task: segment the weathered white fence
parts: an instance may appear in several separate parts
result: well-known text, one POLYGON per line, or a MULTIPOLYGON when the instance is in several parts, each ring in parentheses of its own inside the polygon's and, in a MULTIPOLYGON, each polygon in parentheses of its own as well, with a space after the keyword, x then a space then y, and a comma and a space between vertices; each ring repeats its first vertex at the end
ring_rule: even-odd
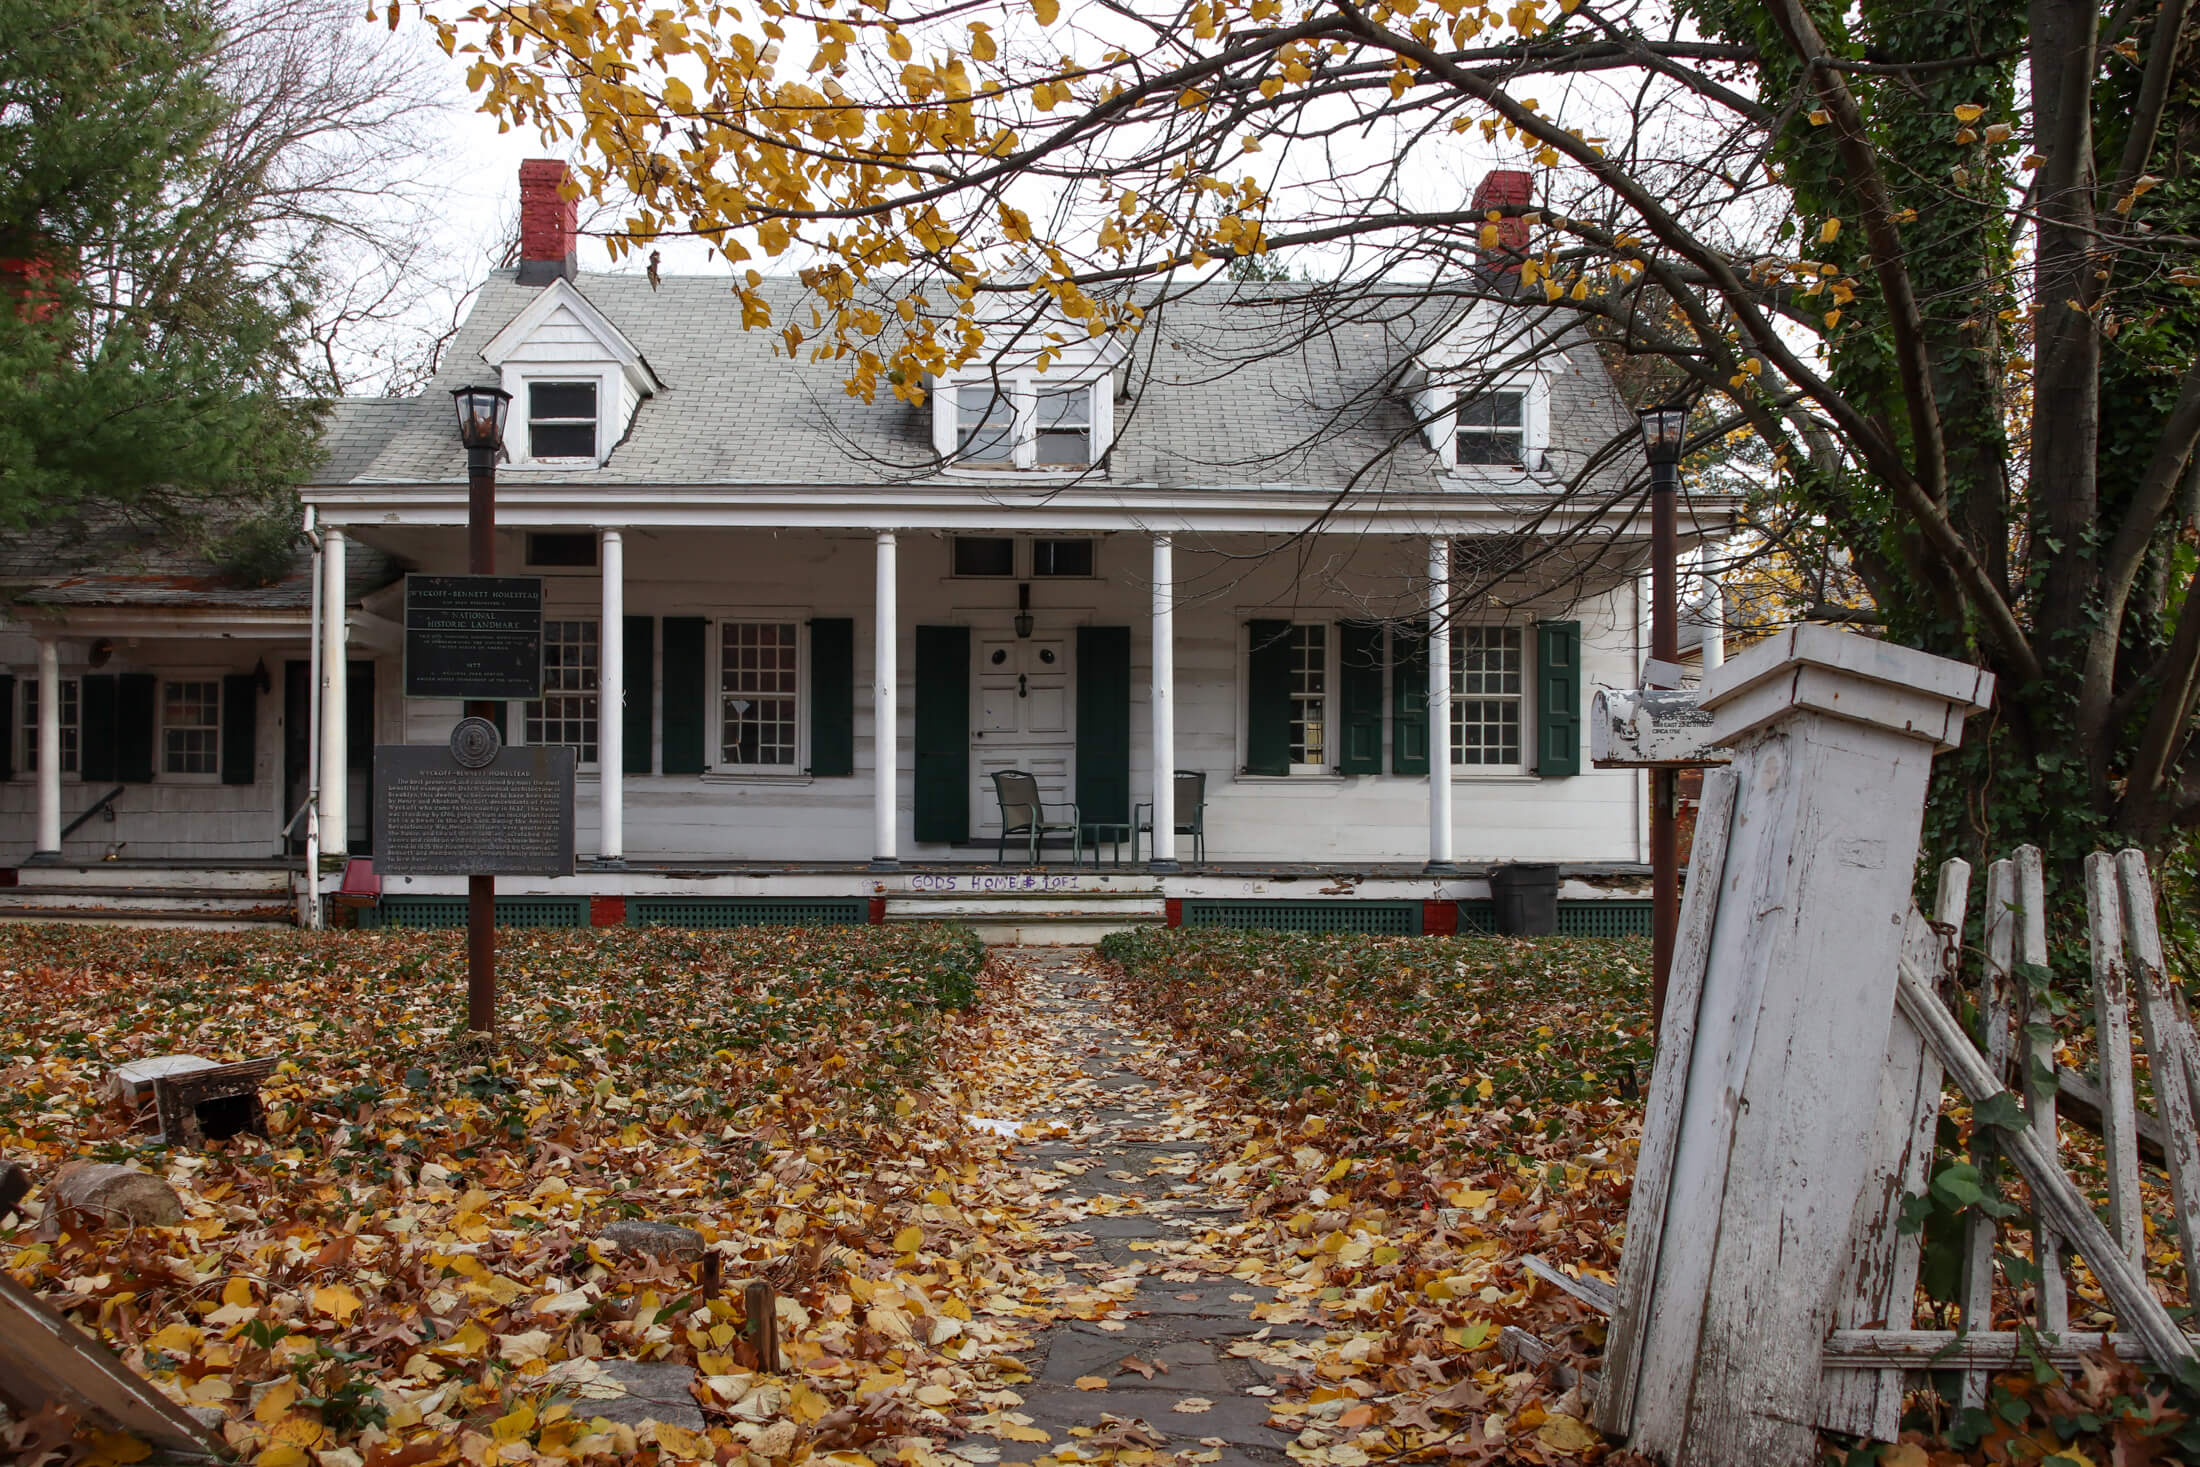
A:
POLYGON ((1704 743, 1733 762, 1707 772, 1600 1387, 1598 1425, 1670 1464, 1812 1464, 1820 1427, 1892 1439, 1909 1383, 1924 1368, 1965 1370, 1967 1400, 1983 1400, 1988 1372, 2023 1358, 2023 1335, 1991 1329, 1997 1225, 1982 1216, 1970 1227, 1962 1332, 1914 1329, 1921 1238, 1899 1228, 1904 1199, 1927 1189, 1944 1086, 1951 1081, 1968 1097, 1980 1134, 2029 1186, 2034 1210, 2035 1326, 2047 1358, 2070 1361, 2102 1337, 2069 1332, 2066 1254, 2081 1257, 2123 1329, 2116 1346, 2166 1364, 2195 1355, 2145 1277, 2130 1009, 2136 996, 2188 1278, 2200 1278, 2200 1160, 2193 1119, 2200 1051, 2180 995, 2164 975, 2151 882, 2138 852, 2089 859, 2087 889, 2100 1046, 2098 1104, 2111 1183, 2106 1225, 2060 1163, 2055 1096, 2084 1088, 2026 1034, 2033 1016, 2026 969, 2047 962, 2040 853, 2027 847, 1987 871, 1983 949, 1974 979, 1959 961, 1971 872, 1961 861, 1943 867, 1931 919, 1909 899, 1931 754, 1957 744, 1964 716, 1986 704, 1992 681, 1973 668, 1825 628, 1799 628, 1752 650, 1706 680, 1704 743), (1943 994, 1974 988, 1986 1048, 1966 1034, 1943 994))

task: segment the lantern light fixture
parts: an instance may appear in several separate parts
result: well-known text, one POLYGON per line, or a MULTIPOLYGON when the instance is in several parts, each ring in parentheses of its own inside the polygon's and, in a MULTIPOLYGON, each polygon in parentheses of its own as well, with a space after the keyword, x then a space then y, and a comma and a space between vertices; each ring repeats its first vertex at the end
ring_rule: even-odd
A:
POLYGON ((470 451, 494 453, 502 447, 505 421, 512 395, 499 387, 465 386, 452 390, 461 443, 470 451))
POLYGON ((1030 607, 1030 587, 1028 583, 1020 583, 1018 588, 1019 596, 1019 609, 1013 620, 1014 633, 1020 639, 1029 639, 1033 633, 1035 622, 1030 607))
POLYGON ((1638 414, 1647 459, 1653 467, 1671 467, 1679 464, 1685 442, 1689 409, 1686 403, 1673 402, 1640 410, 1638 414))

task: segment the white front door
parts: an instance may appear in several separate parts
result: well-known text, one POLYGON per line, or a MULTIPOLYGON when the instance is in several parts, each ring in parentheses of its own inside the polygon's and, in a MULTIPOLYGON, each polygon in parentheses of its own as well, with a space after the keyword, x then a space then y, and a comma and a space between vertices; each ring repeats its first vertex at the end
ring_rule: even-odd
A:
POLYGON ((1041 634, 1027 639, 990 635, 981 629, 974 641, 977 660, 973 730, 973 833, 976 841, 996 841, 1001 829, 1000 807, 992 777, 995 771, 1017 769, 1036 775, 1042 802, 1068 804, 1074 797, 1074 730, 1069 638, 1041 634))

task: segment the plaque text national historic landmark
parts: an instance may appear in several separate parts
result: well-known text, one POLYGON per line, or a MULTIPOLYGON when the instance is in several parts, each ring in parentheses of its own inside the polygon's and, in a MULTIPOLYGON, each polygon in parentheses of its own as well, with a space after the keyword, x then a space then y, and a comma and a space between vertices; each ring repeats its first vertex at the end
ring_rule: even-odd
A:
POLYGON ((542 582, 540 578, 484 575, 450 576, 413 574, 405 578, 404 691, 408 697, 490 700, 536 699, 542 695, 542 582))

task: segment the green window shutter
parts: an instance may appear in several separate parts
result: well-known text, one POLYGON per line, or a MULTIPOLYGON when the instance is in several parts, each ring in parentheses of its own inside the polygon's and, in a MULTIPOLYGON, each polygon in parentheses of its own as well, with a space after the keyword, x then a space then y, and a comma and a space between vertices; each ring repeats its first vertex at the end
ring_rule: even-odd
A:
POLYGON ((1341 753, 1340 768, 1345 775, 1380 774, 1382 762, 1383 694, 1383 627, 1378 623, 1346 622, 1339 625, 1339 674, 1341 753))
POLYGON ((1425 623, 1394 629, 1392 636, 1392 774, 1425 776, 1429 773, 1428 642, 1425 623))
POLYGON ((914 650, 914 838, 920 842, 942 843, 966 841, 969 837, 970 777, 970 638, 967 626, 916 626, 914 650))
MULTIPOLYGON (((21 709, 16 697, 16 678, 12 675, 0 674, 0 709, 9 723, 4 737, 0 737, 0 779, 12 778, 15 772, 15 729, 21 722, 21 709)), ((26 736, 35 748, 36 731, 34 727, 26 730, 26 736)))
POLYGON ((116 725, 117 679, 114 674, 85 674, 80 682, 80 775, 86 781, 110 782, 117 777, 117 729, 116 725))
POLYGON ((815 618, 810 623, 811 754, 810 773, 815 777, 853 776, 854 770, 855 663, 853 618, 815 618))
POLYGON ((126 783, 147 783, 154 779, 158 705, 158 680, 153 674, 133 673, 117 677, 114 711, 116 781, 126 783))
POLYGON ((1545 777, 1570 776, 1581 773, 1580 732, 1582 688, 1580 670, 1580 624, 1575 621, 1536 622, 1536 773, 1545 777))
POLYGON ((220 772, 223 785, 251 785, 255 779, 258 682, 253 674, 224 675, 222 682, 220 772))
POLYGON ((1076 801, 1081 819, 1089 823, 1127 824, 1130 820, 1131 670, 1131 630, 1127 627, 1081 626, 1076 629, 1076 801))
POLYGON ((1246 772, 1255 775, 1287 775, 1290 771, 1291 669, 1290 622, 1258 619, 1249 623, 1249 650, 1247 668, 1247 745, 1246 772))
POLYGON ((707 619, 696 617, 668 617, 663 619, 663 736, 662 767, 664 774, 700 774, 706 769, 707 619))
POLYGON ((623 734, 622 772, 643 775, 654 772, 653 719, 655 627, 652 616, 626 616, 623 628, 624 707, 620 711, 623 734))

